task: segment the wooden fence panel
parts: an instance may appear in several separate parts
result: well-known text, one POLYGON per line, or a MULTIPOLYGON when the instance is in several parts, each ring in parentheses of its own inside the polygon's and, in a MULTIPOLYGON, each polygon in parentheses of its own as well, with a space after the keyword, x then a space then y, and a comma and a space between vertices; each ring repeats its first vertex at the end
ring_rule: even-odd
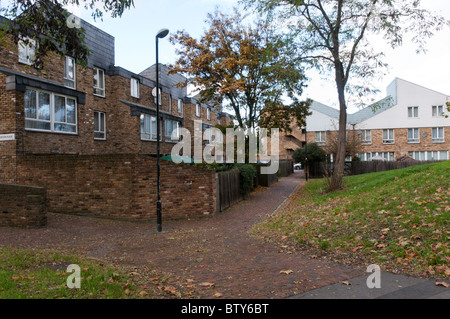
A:
POLYGON ((218 177, 217 181, 219 185, 218 188, 218 192, 217 196, 219 197, 218 203, 219 205, 218 209, 221 212, 239 202, 244 199, 240 187, 240 171, 236 170, 227 171, 218 173, 218 177))

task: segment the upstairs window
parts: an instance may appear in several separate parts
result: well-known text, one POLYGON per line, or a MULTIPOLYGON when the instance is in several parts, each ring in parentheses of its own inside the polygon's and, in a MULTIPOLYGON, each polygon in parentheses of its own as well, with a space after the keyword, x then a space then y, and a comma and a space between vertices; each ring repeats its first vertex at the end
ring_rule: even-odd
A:
POLYGON ((94 95, 100 96, 101 97, 105 97, 105 77, 104 70, 94 67, 94 95))
POLYGON ((322 132, 316 132, 315 135, 315 142, 319 145, 325 145, 326 143, 326 132, 324 131, 322 132))
POLYGON ((135 98, 140 98, 140 84, 139 80, 135 78, 131 78, 131 96, 135 98))
POLYGON ((372 143, 372 139, 371 130, 365 130, 361 131, 361 142, 364 144, 370 144, 372 143))
POLYGON ((445 142, 444 133, 444 128, 440 127, 442 128, 433 128, 432 131, 432 139, 433 143, 441 143, 445 142))
POLYGON ((21 63, 29 65, 33 65, 35 60, 36 45, 36 41, 28 38, 19 41, 18 45, 18 49, 19 63, 21 63))
POLYGON ((408 143, 420 143, 420 130, 418 128, 414 128, 412 129, 408 129, 408 143))
POLYGON ((435 117, 443 117, 444 113, 443 107, 442 105, 440 106, 432 106, 432 116, 435 117))
POLYGON ((415 106, 416 107, 408 107, 408 118, 418 118, 419 116, 419 107, 415 106))
POLYGON ((207 112, 207 119, 208 121, 211 120, 211 111, 208 107, 207 112))
POLYGON ((178 113, 181 117, 183 114, 183 102, 180 98, 178 101, 178 113))
POLYGON ((383 144, 395 144, 395 134, 393 129, 387 129, 383 130, 383 144))
POLYGON ((198 104, 196 104, 196 115, 197 117, 201 117, 201 112, 200 105, 198 104))
POLYGON ((70 57, 65 57, 64 70, 64 85, 69 88, 74 89, 76 89, 76 66, 75 59, 70 57))

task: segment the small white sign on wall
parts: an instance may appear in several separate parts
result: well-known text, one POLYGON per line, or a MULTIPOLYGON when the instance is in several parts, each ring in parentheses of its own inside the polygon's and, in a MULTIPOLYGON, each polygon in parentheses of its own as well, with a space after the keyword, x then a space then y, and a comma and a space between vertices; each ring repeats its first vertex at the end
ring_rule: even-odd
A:
POLYGON ((0 134, 0 142, 5 141, 14 141, 15 139, 15 134, 0 134))

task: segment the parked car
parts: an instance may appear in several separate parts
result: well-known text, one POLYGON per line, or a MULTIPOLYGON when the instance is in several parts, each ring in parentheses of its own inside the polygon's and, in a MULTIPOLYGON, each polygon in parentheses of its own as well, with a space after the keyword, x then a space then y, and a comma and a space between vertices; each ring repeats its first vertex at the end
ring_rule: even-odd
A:
POLYGON ((302 164, 300 163, 294 165, 294 170, 301 170, 302 168, 302 164))

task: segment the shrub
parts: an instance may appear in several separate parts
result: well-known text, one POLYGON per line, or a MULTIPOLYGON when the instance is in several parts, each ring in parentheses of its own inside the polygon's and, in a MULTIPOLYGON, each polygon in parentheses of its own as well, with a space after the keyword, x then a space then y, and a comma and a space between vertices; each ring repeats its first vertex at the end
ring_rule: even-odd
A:
POLYGON ((249 164, 238 164, 233 167, 241 172, 240 173, 240 183, 241 189, 243 193, 244 198, 247 198, 254 186, 254 179, 257 173, 256 169, 253 165, 249 164))

